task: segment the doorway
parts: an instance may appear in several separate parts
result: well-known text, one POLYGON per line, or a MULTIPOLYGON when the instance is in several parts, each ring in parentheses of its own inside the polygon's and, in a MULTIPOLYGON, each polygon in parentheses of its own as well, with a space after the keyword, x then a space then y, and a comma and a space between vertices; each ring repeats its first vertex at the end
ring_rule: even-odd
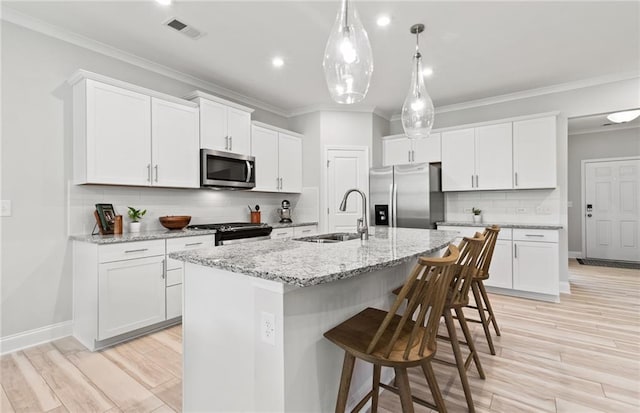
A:
POLYGON ((358 218, 362 217, 362 199, 356 194, 351 194, 348 200, 346 211, 340 211, 339 206, 342 199, 347 190, 354 188, 361 189, 368 197, 369 189, 368 177, 369 169, 369 152, 368 147, 350 146, 326 146, 325 151, 325 167, 324 179, 326 191, 324 210, 326 211, 326 231, 331 232, 355 232, 358 218))
POLYGON ((582 169, 583 179, 583 233, 585 234, 584 247, 586 258, 626 261, 640 261, 640 157, 619 158, 584 160, 582 169))

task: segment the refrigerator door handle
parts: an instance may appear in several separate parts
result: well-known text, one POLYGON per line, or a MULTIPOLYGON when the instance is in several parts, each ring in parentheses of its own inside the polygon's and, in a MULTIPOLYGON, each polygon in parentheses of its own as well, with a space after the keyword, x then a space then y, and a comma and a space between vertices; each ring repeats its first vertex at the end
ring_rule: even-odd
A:
POLYGON ((392 211, 393 209, 392 217, 392 221, 393 227, 397 227, 397 186, 395 183, 391 186, 393 187, 392 198, 393 203, 392 204, 392 211))

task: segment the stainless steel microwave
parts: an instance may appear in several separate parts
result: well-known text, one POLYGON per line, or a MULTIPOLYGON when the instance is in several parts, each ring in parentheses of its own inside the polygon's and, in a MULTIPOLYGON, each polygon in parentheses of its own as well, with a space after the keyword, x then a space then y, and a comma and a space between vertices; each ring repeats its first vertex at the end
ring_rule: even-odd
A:
POLYGON ((214 150, 200 149, 201 169, 201 187, 222 187, 242 189, 250 189, 255 187, 255 157, 214 150))

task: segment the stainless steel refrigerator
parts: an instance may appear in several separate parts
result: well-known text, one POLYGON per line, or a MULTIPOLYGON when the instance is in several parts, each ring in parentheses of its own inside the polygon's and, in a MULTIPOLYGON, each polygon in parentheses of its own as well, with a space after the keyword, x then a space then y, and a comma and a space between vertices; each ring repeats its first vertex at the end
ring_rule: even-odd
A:
POLYGON ((436 228, 435 222, 444 221, 444 195, 441 189, 441 168, 439 164, 419 163, 370 169, 369 182, 370 189, 369 198, 369 210, 371 224, 411 228, 436 228))

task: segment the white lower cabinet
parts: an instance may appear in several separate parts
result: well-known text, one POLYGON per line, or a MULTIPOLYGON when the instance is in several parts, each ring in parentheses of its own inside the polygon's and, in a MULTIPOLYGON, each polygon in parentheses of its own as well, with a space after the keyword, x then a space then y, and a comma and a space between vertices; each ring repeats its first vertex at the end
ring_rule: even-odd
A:
POLYGON ((134 259, 100 264, 99 269, 98 302, 98 340, 102 340, 157 323, 165 320, 165 290, 164 255, 155 257, 134 259))
POLYGON ((308 236, 315 235, 318 233, 318 226, 316 225, 305 225, 307 226, 302 226, 294 227, 293 230, 293 236, 296 237, 304 237, 308 236))
POLYGON ((491 286, 510 289, 514 288, 513 283, 512 252, 512 240, 497 240, 493 256, 490 267, 490 278, 483 282, 487 286, 491 286))
POLYGON ((166 288, 166 315, 167 319, 170 319, 182 316, 183 300, 183 295, 182 284, 177 284, 166 288))

